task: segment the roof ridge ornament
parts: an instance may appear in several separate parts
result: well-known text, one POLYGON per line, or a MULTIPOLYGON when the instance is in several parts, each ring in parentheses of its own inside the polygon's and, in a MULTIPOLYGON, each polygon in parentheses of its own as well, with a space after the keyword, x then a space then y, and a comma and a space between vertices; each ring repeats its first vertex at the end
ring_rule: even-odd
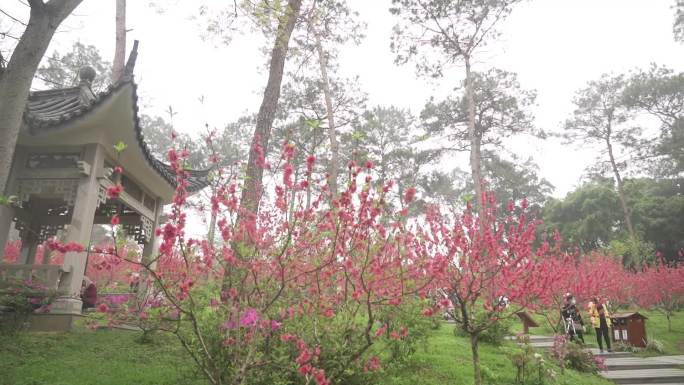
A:
POLYGON ((119 83, 127 82, 133 80, 133 73, 137 58, 139 40, 134 40, 132 48, 127 61, 124 68, 123 73, 121 77, 118 82, 119 83))
POLYGON ((92 84, 96 76, 96 71, 90 66, 84 66, 79 69, 79 85, 80 91, 79 95, 80 99, 80 103, 85 106, 89 106, 96 99, 95 95, 92 90, 92 84))

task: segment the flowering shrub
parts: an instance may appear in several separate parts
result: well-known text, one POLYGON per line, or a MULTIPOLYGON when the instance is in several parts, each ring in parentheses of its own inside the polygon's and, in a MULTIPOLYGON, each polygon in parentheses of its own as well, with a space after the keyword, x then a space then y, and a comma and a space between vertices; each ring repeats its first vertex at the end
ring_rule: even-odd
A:
POLYGON ((554 335, 554 343, 552 347, 550 352, 552 357, 556 359, 559 364, 563 373, 566 365, 566 360, 569 353, 569 346, 568 348, 569 341, 567 335, 554 335))
MULTIPOLYGON (((149 262, 123 255, 116 250, 111 252, 145 269, 142 297, 146 299, 144 306, 134 311, 121 312, 106 304, 100 309, 110 322, 120 322, 120 313, 136 314, 139 319, 154 320, 159 328, 174 333, 205 377, 211 384, 301 382, 318 384, 364 382, 385 365, 402 359, 415 350, 415 344, 425 333, 422 324, 429 325, 430 319, 416 319, 433 279, 441 268, 426 245, 425 234, 413 231, 403 212, 394 212, 385 197, 391 186, 375 192, 370 172, 350 163, 348 187, 334 198, 329 195, 324 180, 318 181, 320 194, 309 201, 307 187, 292 170, 294 147, 285 143, 281 160, 282 180, 273 187, 274 201, 263 201, 258 214, 241 208, 238 198, 240 190, 237 180, 216 188, 212 197, 212 214, 216 215, 217 239, 213 242, 185 237, 185 226, 188 195, 184 160, 189 154, 184 151, 169 151, 169 159, 178 176, 178 186, 167 224, 156 230, 161 239, 159 255, 149 262)), ((313 161, 307 161, 307 180, 312 180, 313 161)))
POLYGON ((497 220, 496 203, 493 195, 483 194, 477 214, 470 205, 464 213, 448 216, 435 209, 429 211, 426 220, 428 224, 425 230, 426 247, 434 252, 433 264, 440 266, 436 271, 437 279, 436 292, 443 297, 436 302, 470 339, 473 358, 475 384, 482 384, 478 347, 482 334, 489 329, 494 328, 503 320, 516 317, 516 313, 528 308, 534 308, 539 297, 544 295, 556 277, 546 267, 545 262, 558 251, 546 241, 535 247, 538 221, 529 220, 526 213, 527 202, 523 201, 518 211, 512 202, 507 207, 508 214, 504 220, 497 220))
POLYGON ((3 309, 3 312, 9 314, 8 318, 0 318, 0 321, 6 321, 8 324, 1 325, 3 330, 10 331, 23 328, 27 319, 30 314, 48 312, 52 303, 58 294, 54 291, 47 288, 43 285, 37 282, 30 280, 15 280, 4 281, 0 286, 0 305, 3 309))
POLYGON ((20 239, 15 241, 8 241, 3 247, 3 258, 0 262, 9 263, 16 263, 19 261, 21 250, 21 243, 20 239))
POLYGON ((684 265, 676 266, 669 266, 662 262, 652 266, 647 266, 641 271, 634 275, 635 286, 640 289, 634 291, 633 296, 634 300, 640 305, 660 312, 665 315, 668 322, 668 331, 672 331, 671 322, 671 318, 675 312, 684 308, 684 265))
POLYGON ((602 357, 594 356, 591 351, 587 350, 582 346, 571 342, 567 344, 567 353, 565 357, 564 366, 581 372, 592 373, 596 373, 600 370, 605 369, 605 364, 602 357))

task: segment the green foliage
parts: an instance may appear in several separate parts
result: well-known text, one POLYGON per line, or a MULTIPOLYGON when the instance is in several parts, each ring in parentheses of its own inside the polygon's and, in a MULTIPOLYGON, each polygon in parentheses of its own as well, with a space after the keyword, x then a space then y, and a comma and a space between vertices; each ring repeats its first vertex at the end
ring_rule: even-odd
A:
POLYGON ((570 368, 577 371, 587 373, 597 373, 599 369, 592 353, 583 346, 572 342, 567 344, 566 367, 570 368))
POLYGON ((660 354, 664 354, 665 352, 665 348, 663 343, 659 340, 651 336, 647 341, 646 347, 643 349, 647 352, 660 354))
MULTIPOLYGON (((392 106, 388 107, 377 106, 364 112, 358 121, 353 124, 353 131, 342 135, 341 145, 342 149, 341 154, 348 154, 347 162, 352 160, 362 166, 368 161, 373 162, 373 170, 378 176, 374 186, 381 190, 386 183, 393 181, 399 189, 391 189, 389 193, 394 199, 399 197, 407 187, 419 186, 422 171, 437 159, 437 153, 429 150, 419 150, 414 146, 415 138, 413 132, 415 128, 414 118, 409 111, 392 106)), ((408 209, 418 210, 421 205, 414 205, 408 209)), ((392 202, 399 202, 398 198, 392 202)))
POLYGON ((552 199, 544 206, 543 217, 548 230, 558 229, 566 245, 586 251, 597 249, 604 249, 617 256, 622 257, 626 266, 637 266, 644 262, 651 262, 657 250, 669 261, 677 259, 678 252, 684 245, 684 186, 680 179, 671 179, 657 180, 646 178, 624 180, 624 190, 628 204, 632 209, 632 219, 637 235, 637 241, 630 241, 624 224, 617 194, 611 181, 607 179, 597 178, 568 193, 563 200, 552 199))
POLYGON ((113 145, 113 147, 114 149, 119 156, 123 151, 124 151, 127 149, 128 145, 122 141, 120 141, 113 145))
POLYGON ((175 339, 168 335, 161 335, 151 344, 139 344, 134 341, 138 335, 134 332, 118 330, 99 330, 95 332, 81 329, 66 333, 20 333, 10 336, 0 335, 0 385, 7 385, 122 385, 174 385, 178 384, 191 385, 207 385, 204 381, 199 379, 191 370, 187 357, 175 339))
POLYGON ((637 268, 646 264, 655 263, 656 253, 653 245, 647 242, 642 241, 638 239, 634 240, 628 238, 626 239, 613 239, 605 249, 608 254, 620 257, 624 266, 630 268, 637 268))
MULTIPOLYGON (((502 318, 478 334, 478 341, 495 346, 501 346, 504 342, 506 337, 511 335, 511 331, 514 321, 509 318, 502 318)), ((472 323, 478 325, 489 324, 485 318, 486 314, 482 312, 478 312, 473 318, 472 323)), ((454 335, 460 338, 470 338, 468 333, 458 326, 454 330, 454 335)))
MULTIPOLYGON (((536 98, 536 92, 524 89, 519 84, 516 74, 498 69, 492 69, 483 73, 475 72, 471 74, 472 78, 475 103, 475 128, 482 146, 488 146, 499 149, 503 144, 502 139, 517 134, 525 132, 534 134, 533 117, 529 109, 534 103, 536 98)), ((467 126, 468 118, 468 105, 465 90, 466 85, 465 79, 457 90, 457 96, 449 97, 442 101, 437 102, 432 99, 426 104, 420 115, 421 120, 428 133, 448 139, 444 145, 445 149, 452 151, 465 151, 471 146, 467 126)))
POLYGON ((596 249, 608 244, 612 240, 623 234, 619 202, 617 194, 609 180, 601 179, 586 184, 567 194, 563 200, 550 200, 544 208, 544 222, 549 230, 558 229, 566 244, 578 247, 584 251, 596 249))
POLYGON ((389 325, 384 336, 384 343, 388 349, 389 359, 385 361, 391 366, 395 365, 400 366, 406 363, 415 352, 420 348, 427 349, 427 342, 430 332, 441 324, 436 314, 431 317, 426 317, 420 313, 427 305, 423 301, 417 300, 406 303, 399 307, 390 309, 382 314, 379 318, 385 320, 385 324, 389 325), (402 330, 408 330, 408 334, 404 336, 402 330), (396 338, 397 334, 402 338, 396 338))
POLYGON ((446 69, 451 67, 455 61, 470 60, 476 50, 485 45, 489 38, 496 37, 496 25, 510 14, 514 5, 522 0, 478 0, 459 2, 448 0, 393 0, 390 12, 399 19, 393 30, 391 49, 396 53, 395 64, 405 64, 412 60, 416 63, 416 68, 419 73, 436 78, 443 76, 446 69))
MULTIPOLYGON (((469 338, 454 338, 450 325, 446 325, 430 335, 427 349, 417 351, 406 366, 392 370, 385 371, 383 384, 394 385, 415 385, 472 384, 467 380, 473 376, 470 353, 470 343, 469 338)), ((488 344, 481 345, 480 352, 483 369, 483 376, 491 375, 485 383, 489 385, 515 385, 517 369, 505 353, 520 348, 512 342, 507 342, 502 346, 492 346, 488 344)), ((542 364, 542 376, 546 385, 608 385, 612 383, 597 376, 568 370, 562 376, 558 374, 560 369, 551 360, 545 360, 542 364)), ((527 369, 528 375, 527 380, 529 385, 538 383, 539 372, 532 352, 532 363, 527 369)))
MULTIPOLYGON (((639 146, 640 156, 650 164, 655 175, 669 177, 677 176, 684 168, 684 154, 681 150, 684 145, 684 91, 684 72, 678 72, 663 66, 652 64, 648 70, 638 70, 631 74, 627 87, 624 93, 624 103, 632 110, 645 113, 656 119, 660 126, 660 134, 651 140, 645 142, 639 146)), ((679 13, 680 21, 684 19, 684 15, 681 11, 684 5, 680 5, 679 13)))
POLYGON ((174 322, 174 328, 165 328, 173 330, 186 351, 192 355, 193 359, 198 360, 197 370, 208 371, 215 378, 234 378, 239 375, 239 369, 234 365, 225 365, 224 362, 236 362, 243 359, 245 355, 258 355, 263 361, 263 365, 260 370, 252 372, 245 380, 245 385, 251 385, 289 383, 285 380, 296 380, 296 367, 293 363, 293 351, 278 338, 263 338, 257 334, 251 337, 258 341, 246 349, 240 349, 235 346, 225 344, 229 338, 240 339, 245 338, 246 329, 233 326, 229 329, 225 326, 226 315, 222 308, 211 305, 211 300, 220 297, 220 282, 200 285, 196 286, 192 291, 193 298, 196 311, 192 319, 185 315, 181 315, 178 321, 174 322), (196 354, 206 349, 209 354, 196 354))
POLYGON ((496 346, 502 345, 506 337, 512 333, 510 331, 513 323, 513 319, 507 318, 506 319, 502 319, 495 323, 490 327, 486 329, 480 334, 479 339, 482 342, 490 344, 496 346))
POLYGON ((642 351, 642 349, 638 347, 635 347, 628 343, 621 341, 614 341, 612 347, 614 352, 624 352, 637 353, 642 351))
POLYGON ((46 287, 36 282, 17 280, 19 279, 12 279, 0 283, 0 331, 12 333, 23 329, 26 325, 29 315, 37 311, 46 311, 57 296, 57 292, 46 287))
MULTIPOLYGON (((137 334, 129 331, 115 330, 99 330, 95 332, 78 329, 69 333, 30 334, 22 333, 11 336, 0 336, 0 385, 90 385, 95 382, 102 385, 174 385, 178 384, 193 385, 207 384, 192 370, 193 366, 177 339, 167 334, 161 334, 150 344, 136 344, 137 334)), ((426 349, 418 349, 405 365, 388 368, 378 375, 377 382, 386 385, 430 385, 463 384, 465 379, 472 377, 469 340, 454 338, 450 327, 443 327, 429 334, 426 349)), ((480 349, 483 364, 497 379, 487 383, 491 385, 514 385, 516 368, 502 352, 502 348, 484 345, 480 349)), ((546 385, 610 385, 608 381, 596 376, 582 374, 569 370, 559 378, 547 377, 546 385)), ((557 371, 557 367, 547 363, 553 369, 557 371)), ((535 374, 530 372, 530 380, 535 374)))
POLYGON ((18 202, 18 197, 12 195, 8 196, 2 195, 0 193, 0 206, 12 206, 17 204, 18 202))
POLYGON ((93 91, 97 92, 104 91, 108 85, 112 70, 111 64, 102 58, 98 49, 92 45, 86 45, 78 41, 73 44, 70 52, 63 54, 53 50, 52 55, 45 57, 46 61, 39 67, 36 73, 40 79, 51 89, 55 89, 64 88, 77 85, 79 80, 78 75, 80 68, 84 66, 90 66, 95 70, 96 76, 92 85, 93 91))
POLYGON ((522 340, 520 346, 508 346, 504 348, 504 352, 515 368, 516 369, 515 384, 528 384, 533 385, 553 384, 556 377, 556 371, 553 365, 545 359, 546 358, 529 345, 529 339, 522 340))

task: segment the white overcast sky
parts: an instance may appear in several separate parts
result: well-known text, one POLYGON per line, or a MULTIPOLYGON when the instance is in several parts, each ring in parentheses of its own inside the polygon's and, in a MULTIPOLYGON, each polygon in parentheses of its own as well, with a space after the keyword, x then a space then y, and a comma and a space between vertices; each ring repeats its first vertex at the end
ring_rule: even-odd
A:
MULTIPOLYGON (((577 89, 606 72, 620 73, 655 62, 680 71, 684 70, 684 45, 673 42, 672 29, 674 0, 530 0, 516 8, 500 29, 502 33, 500 41, 489 48, 476 69, 486 69, 493 66, 516 72, 523 87, 537 89, 536 124, 545 130, 558 131, 560 124, 572 111, 571 98, 577 89)), ((189 17, 197 12, 198 2, 191 0, 157 0, 166 10, 161 14, 145 0, 128 0, 128 47, 134 38, 140 41, 136 73, 147 112, 161 115, 169 105, 178 113, 173 121, 177 129, 190 132, 203 126, 205 122, 220 127, 247 112, 257 112, 260 101, 260 91, 265 86, 266 76, 262 65, 261 40, 248 34, 235 36, 230 45, 200 39, 203 27, 189 17), (201 95, 206 100, 202 106, 199 101, 201 95)), ((389 13, 390 0, 349 0, 350 4, 368 24, 367 37, 360 46, 344 48, 340 57, 341 76, 359 75, 361 87, 369 96, 369 105, 383 104, 409 108, 416 115, 431 95, 443 95, 460 81, 463 72, 456 69, 435 85, 416 77, 411 66, 396 67, 389 46, 391 30, 396 21, 389 13)), ((593 161, 593 153, 585 148, 582 152, 553 140, 543 142, 522 138, 512 142, 511 150, 525 157, 533 156, 543 174, 556 188, 554 195, 563 196, 577 184, 584 170, 593 161)), ((55 36, 48 52, 67 50, 76 39, 97 46, 106 60, 112 60, 114 41, 114 0, 84 0, 55 36)), ((1 7, 26 21, 29 9, 19 0, 0 0, 1 7)), ((233 5, 231 0, 211 0, 217 4, 233 5)), ((5 26, 8 19, 0 20, 5 26)))

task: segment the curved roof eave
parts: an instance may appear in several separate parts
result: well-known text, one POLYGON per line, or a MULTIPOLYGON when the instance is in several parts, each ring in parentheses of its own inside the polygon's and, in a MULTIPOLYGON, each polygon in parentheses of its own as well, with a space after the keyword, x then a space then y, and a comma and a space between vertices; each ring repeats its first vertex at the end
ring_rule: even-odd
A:
MULTIPOLYGON (((131 78, 108 88, 108 90, 89 100, 83 98, 83 86, 67 88, 58 90, 40 91, 31 94, 24 115, 24 119, 29 135, 33 136, 64 129, 78 121, 88 116, 128 86, 131 86, 131 102, 133 126, 137 143, 148 165, 153 169, 174 189, 177 185, 176 174, 172 167, 156 158, 145 141, 138 114, 139 109, 138 104, 137 85, 131 78)), ((208 177, 210 169, 205 170, 186 170, 187 176, 187 190, 191 193, 197 192, 209 184, 208 177)))

